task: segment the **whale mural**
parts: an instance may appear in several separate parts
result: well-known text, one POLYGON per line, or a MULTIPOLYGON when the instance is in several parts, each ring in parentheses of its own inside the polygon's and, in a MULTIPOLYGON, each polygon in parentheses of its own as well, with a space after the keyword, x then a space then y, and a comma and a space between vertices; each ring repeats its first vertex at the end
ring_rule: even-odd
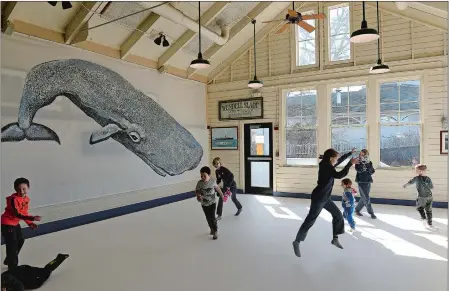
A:
POLYGON ((117 73, 100 65, 88 61, 77 59, 47 61, 32 68, 26 77, 18 115, 18 122, 5 125, 1 130, 1 142, 19 142, 24 140, 35 141, 53 141, 61 144, 59 137, 52 129, 44 125, 32 122, 38 110, 49 105, 59 96, 63 96, 67 98, 88 116, 103 127, 99 130, 94 132, 90 136, 90 144, 96 144, 111 138, 118 142, 139 157, 160 176, 174 176, 196 168, 200 162, 203 155, 203 150, 201 146, 193 136, 160 106, 156 102, 134 87, 130 83, 117 73))

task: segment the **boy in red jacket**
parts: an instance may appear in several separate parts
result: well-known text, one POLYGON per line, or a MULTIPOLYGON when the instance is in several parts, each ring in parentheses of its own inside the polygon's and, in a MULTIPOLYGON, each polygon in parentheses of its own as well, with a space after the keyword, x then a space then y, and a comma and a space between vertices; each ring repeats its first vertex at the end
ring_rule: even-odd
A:
POLYGON ((6 198, 6 207, 4 212, 1 216, 1 233, 5 239, 6 251, 6 257, 4 263, 10 270, 18 266, 18 256, 24 242, 24 240, 20 224, 20 220, 24 220, 28 224, 31 229, 36 229, 37 225, 32 221, 41 221, 41 216, 29 216, 28 211, 30 198, 27 196, 30 184, 28 180, 24 178, 17 178, 14 183, 14 188, 16 192, 6 198))

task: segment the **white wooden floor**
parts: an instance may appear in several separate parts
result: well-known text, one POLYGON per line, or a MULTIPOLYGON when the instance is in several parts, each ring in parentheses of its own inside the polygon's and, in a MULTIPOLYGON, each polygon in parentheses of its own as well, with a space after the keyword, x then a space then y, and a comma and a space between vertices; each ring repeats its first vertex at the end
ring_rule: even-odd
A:
POLYGON ((439 229, 430 231, 422 226, 418 214, 413 207, 374 205, 379 220, 373 220, 367 216, 357 220, 359 232, 354 235, 344 234, 340 240, 345 250, 338 249, 331 245, 331 230, 330 215, 325 211, 309 233, 307 240, 301 244, 302 259, 294 256, 291 244, 301 223, 308 212, 309 200, 245 195, 238 195, 245 209, 239 217, 234 217, 235 208, 231 201, 225 203, 224 219, 219 222, 219 240, 211 240, 206 222, 199 204, 193 199, 109 220, 27 240, 20 256, 21 264, 42 266, 55 257, 57 253, 69 253, 71 257, 58 269, 40 290, 44 291, 115 290, 151 291, 184 290, 206 291, 295 290, 317 291, 328 290, 361 291, 396 290, 425 290, 440 291, 447 290, 447 209, 434 209, 435 224, 439 229))

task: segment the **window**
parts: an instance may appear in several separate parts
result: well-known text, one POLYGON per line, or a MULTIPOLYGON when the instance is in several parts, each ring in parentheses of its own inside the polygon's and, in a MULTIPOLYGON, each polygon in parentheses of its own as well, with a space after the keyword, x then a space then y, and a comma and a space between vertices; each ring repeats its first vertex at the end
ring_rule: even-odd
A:
MULTIPOLYGON (((297 66, 307 66, 316 64, 316 55, 317 51, 316 40, 316 30, 310 33, 305 30, 299 26, 295 25, 296 29, 297 48, 296 53, 297 51, 297 66)), ((317 28, 316 24, 316 20, 304 20, 309 24, 316 28, 317 28)), ((315 12, 311 12, 303 13, 303 15, 313 14, 315 12)))
POLYGON ((350 13, 349 4, 345 4, 344 6, 330 7, 328 15, 329 19, 329 56, 330 62, 335 62, 339 61, 348 60, 351 58, 350 31, 350 13))
POLYGON ((316 110, 317 90, 304 90, 302 91, 288 92, 286 99, 286 122, 285 126, 286 140, 286 159, 288 165, 317 165, 317 159, 316 120, 316 110))
POLYGON ((420 112, 420 81, 416 80, 410 81, 381 83, 380 88, 380 133, 381 137, 380 142, 380 167, 391 167, 412 166, 420 163, 420 145, 421 135, 420 112))
POLYGON ((365 84, 360 86, 353 86, 334 88, 332 90, 331 103, 332 101, 331 128, 332 148, 343 154, 349 152, 354 147, 360 150, 367 147, 366 120, 366 88, 365 84))

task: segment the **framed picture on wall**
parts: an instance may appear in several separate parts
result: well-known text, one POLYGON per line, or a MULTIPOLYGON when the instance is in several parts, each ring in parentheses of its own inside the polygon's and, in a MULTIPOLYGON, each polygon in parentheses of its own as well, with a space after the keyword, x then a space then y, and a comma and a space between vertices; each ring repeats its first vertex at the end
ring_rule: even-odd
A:
POLYGON ((233 127, 211 127, 211 150, 238 150, 238 127, 237 126, 233 127))
POLYGON ((449 154, 448 153, 448 131, 446 130, 444 131, 440 131, 440 154, 445 155, 449 154))

